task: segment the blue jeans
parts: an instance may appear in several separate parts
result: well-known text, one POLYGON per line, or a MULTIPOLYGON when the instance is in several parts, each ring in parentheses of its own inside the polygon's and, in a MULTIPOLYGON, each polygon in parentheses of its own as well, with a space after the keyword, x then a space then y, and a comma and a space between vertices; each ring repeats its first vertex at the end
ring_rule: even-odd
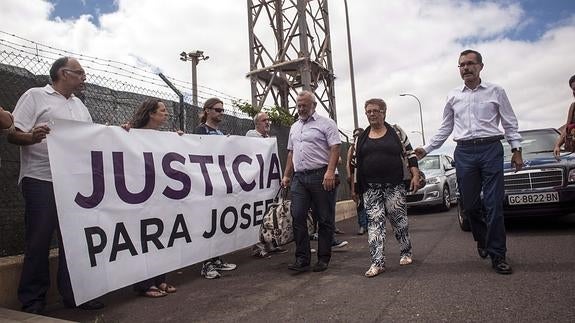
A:
POLYGON ((463 203, 463 208, 470 224, 473 235, 479 246, 485 247, 490 256, 506 257, 506 236, 503 212, 504 186, 503 165, 503 149, 501 143, 497 141, 492 143, 475 145, 466 145, 458 144, 454 153, 458 183, 463 203), (486 210, 482 213, 482 205, 486 210), (480 199, 483 191, 483 201, 480 199))
POLYGON ((302 172, 296 172, 293 177, 291 185, 291 212, 293 219, 294 238, 296 245, 296 250, 295 255, 297 260, 306 265, 311 262, 310 241, 307 226, 307 216, 309 210, 313 203, 314 216, 318 224, 318 261, 329 263, 331 256, 331 249, 335 227, 335 208, 336 190, 326 191, 323 187, 322 183, 326 168, 322 168, 317 170, 302 172))
POLYGON ((359 196, 359 202, 356 209, 357 212, 358 222, 359 227, 367 230, 367 229, 368 224, 367 213, 365 209, 363 200, 363 196, 359 196))
POLYGON ((18 291, 18 297, 24 309, 38 304, 43 307, 46 303, 45 298, 50 285, 49 262, 49 249, 55 231, 58 235, 59 251, 57 281, 58 290, 66 303, 75 304, 59 228, 56 206, 52 182, 25 177, 22 181, 22 192, 25 203, 25 254, 18 291))

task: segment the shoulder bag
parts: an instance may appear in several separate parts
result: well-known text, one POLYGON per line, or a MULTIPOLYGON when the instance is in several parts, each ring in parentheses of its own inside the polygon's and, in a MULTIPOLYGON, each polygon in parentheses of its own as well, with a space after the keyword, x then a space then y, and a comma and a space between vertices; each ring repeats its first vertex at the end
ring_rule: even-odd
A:
MULTIPOLYGON (((285 245, 294 240, 293 227, 293 219, 291 213, 291 201, 287 199, 288 189, 283 187, 281 187, 275 197, 274 202, 270 204, 268 209, 264 215, 262 221, 260 228, 260 242, 278 247, 285 245)), ((313 235, 314 227, 313 218, 310 211, 308 213, 307 225, 308 227, 308 233, 313 235)))

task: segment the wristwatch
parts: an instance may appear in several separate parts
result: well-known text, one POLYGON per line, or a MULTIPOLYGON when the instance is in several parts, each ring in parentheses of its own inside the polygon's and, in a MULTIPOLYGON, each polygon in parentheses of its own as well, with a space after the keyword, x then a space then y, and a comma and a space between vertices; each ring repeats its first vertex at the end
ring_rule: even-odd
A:
POLYGON ((521 147, 517 147, 519 148, 512 148, 511 151, 513 153, 517 152, 521 152, 522 151, 521 147))

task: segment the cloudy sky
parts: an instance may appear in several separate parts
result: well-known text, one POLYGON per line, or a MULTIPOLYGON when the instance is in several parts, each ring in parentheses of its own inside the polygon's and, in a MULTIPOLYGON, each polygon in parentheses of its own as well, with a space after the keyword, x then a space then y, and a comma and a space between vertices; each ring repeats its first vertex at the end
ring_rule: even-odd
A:
MULTIPOLYGON (((412 93, 421 100, 426 139, 434 135, 439 126, 447 92, 462 83, 457 70, 458 53, 469 47, 480 51, 484 57, 483 79, 504 86, 517 115, 521 129, 560 126, 566 117, 568 106, 574 100, 566 82, 575 71, 575 1, 571 0, 430 1, 422 0, 348 0, 360 127, 367 124, 363 111, 363 101, 373 97, 383 98, 388 104, 388 122, 399 124, 409 132, 420 130, 418 103, 413 97, 400 97, 399 93, 412 93)), ((244 0, 18 0, 1 0, 0 5, 0 31, 58 48, 135 65, 145 61, 176 79, 190 80, 190 65, 179 60, 179 52, 200 49, 211 57, 198 65, 198 84, 249 101, 251 97, 249 83, 245 76, 249 69, 247 6, 244 0)), ((335 91, 339 127, 348 134, 353 128, 352 108, 343 0, 329 0, 334 72, 337 78, 335 91)), ((421 134, 414 132, 409 136, 415 145, 421 145, 421 134)))

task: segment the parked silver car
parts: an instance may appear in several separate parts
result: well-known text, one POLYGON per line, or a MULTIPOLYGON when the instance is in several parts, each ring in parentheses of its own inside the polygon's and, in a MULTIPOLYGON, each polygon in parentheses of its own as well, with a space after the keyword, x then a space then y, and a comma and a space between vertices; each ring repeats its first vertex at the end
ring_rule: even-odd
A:
POLYGON ((426 186, 415 192, 407 195, 407 203, 408 207, 437 206, 442 211, 446 211, 450 209, 452 203, 457 203, 457 190, 456 171, 454 165, 453 160, 450 156, 442 155, 429 155, 419 161, 419 167, 424 173, 426 177, 426 186))

